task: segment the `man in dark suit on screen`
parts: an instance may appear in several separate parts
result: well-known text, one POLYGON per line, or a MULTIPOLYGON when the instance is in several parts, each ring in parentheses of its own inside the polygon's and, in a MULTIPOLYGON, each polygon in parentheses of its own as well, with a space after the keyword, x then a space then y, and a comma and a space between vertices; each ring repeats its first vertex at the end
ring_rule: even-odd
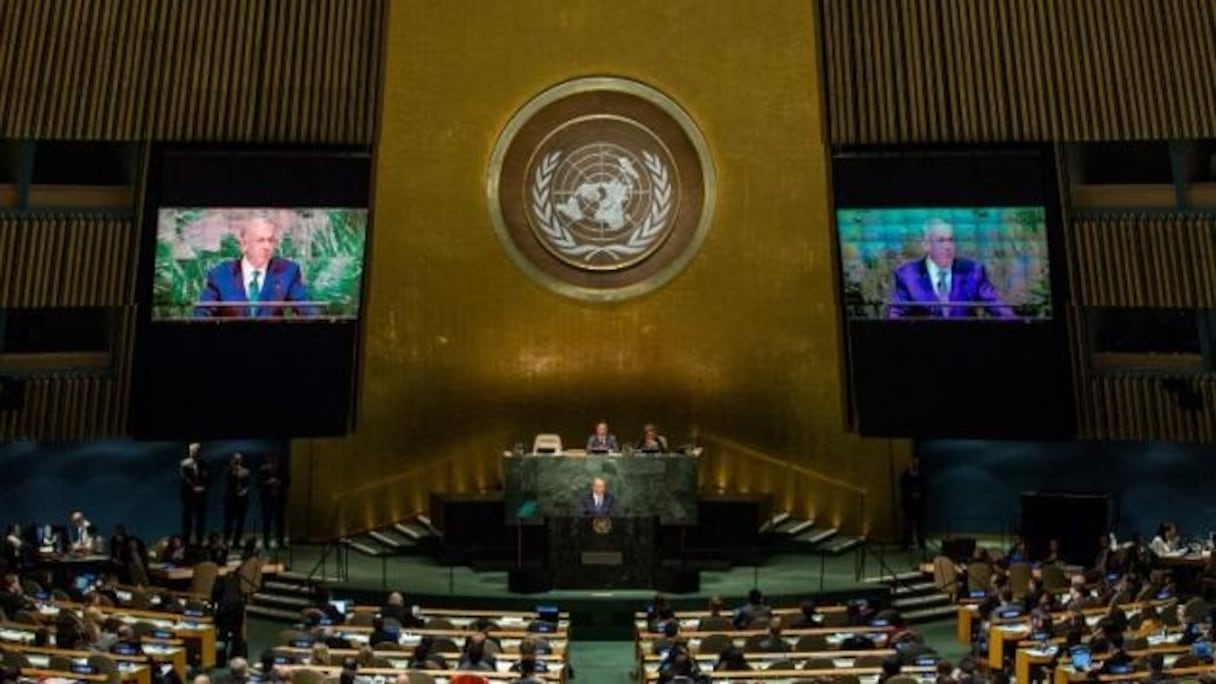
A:
POLYGON ((614 495, 608 491, 604 478, 596 477, 593 481, 591 491, 584 495, 581 508, 584 516, 611 516, 616 514, 616 500, 614 495))
POLYGON ((287 302, 309 302, 309 293, 303 281, 299 265, 292 261, 274 255, 280 241, 280 230, 269 213, 253 211, 236 215, 231 222, 242 251, 242 258, 224 261, 210 270, 196 310, 196 317, 243 317, 254 318, 283 317, 290 308, 299 316, 317 316, 322 313, 317 306, 283 306, 287 302), (218 303, 235 303, 231 306, 219 306, 218 303))
POLYGON ((925 223, 922 242, 925 252, 925 258, 903 264, 895 270, 892 300, 888 310, 888 318, 921 317, 950 318, 965 318, 976 317, 983 311, 993 318, 1016 318, 1013 309, 1003 304, 982 263, 967 258, 955 258, 954 227, 942 219, 931 219, 925 223))

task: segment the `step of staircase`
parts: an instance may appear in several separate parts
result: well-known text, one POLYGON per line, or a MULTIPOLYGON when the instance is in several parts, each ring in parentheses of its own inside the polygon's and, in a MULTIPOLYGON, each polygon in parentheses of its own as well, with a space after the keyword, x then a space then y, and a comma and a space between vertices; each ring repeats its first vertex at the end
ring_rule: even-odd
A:
POLYGON ((437 537, 442 537, 442 531, 437 528, 429 517, 423 514, 420 514, 415 517, 415 522, 423 526, 429 530, 431 534, 437 537))
POLYGON ((378 557, 385 554, 385 547, 378 542, 368 536, 359 536, 345 539, 344 542, 349 549, 364 555, 374 557, 378 557))
POLYGON ((820 528, 811 526, 805 528, 792 539, 799 544, 811 546, 817 546, 837 536, 839 532, 838 528, 832 527, 820 528))
POLYGON ((302 609, 313 606, 317 603, 311 598, 279 594, 262 591, 254 593, 252 598, 255 603, 259 605, 283 608, 287 609, 295 608, 297 614, 302 609))
POLYGON ((343 578, 335 576, 317 574, 310 578, 306 573, 288 570, 277 574, 277 579, 301 583, 305 583, 312 582, 317 584, 336 583, 342 582, 343 578))
POLYGON ((865 539, 864 537, 837 534, 836 536, 818 545, 818 550, 831 555, 839 555, 847 552, 859 546, 864 543, 865 539))
POLYGON ((311 596, 315 595, 315 589, 302 581, 285 581, 282 579, 265 580, 262 585, 263 590, 268 592, 282 594, 311 596))
POLYGON ((386 530, 377 530, 369 532, 368 536, 386 548, 398 551, 416 546, 416 538, 400 533, 392 529, 386 530))
POLYGON ((906 596, 894 599, 891 606, 899 611, 920 609, 944 604, 953 607, 951 603, 949 595, 941 592, 936 592, 913 596, 906 596))
POLYGON ((902 613, 903 617, 910 623, 922 624, 928 622, 939 621, 949 619, 953 619, 957 614, 957 607, 952 604, 943 605, 903 612, 902 613))
POLYGON ((881 575, 862 578, 861 582, 865 583, 876 584, 890 583, 898 581, 905 581, 925 578, 925 574, 919 570, 909 570, 907 571, 899 572, 892 574, 885 573, 881 575))
POLYGON ((249 604, 245 610, 248 615, 295 623, 300 621, 300 612, 285 609, 253 604, 249 604))
POLYGON ((891 591, 892 596, 896 597, 912 595, 916 595, 940 591, 936 584, 931 581, 922 581, 904 584, 900 584, 893 587, 891 591))
POLYGON ((783 523, 791 518, 791 514, 788 512, 781 512, 774 515, 763 524, 760 526, 759 533, 764 534, 774 532, 783 523))
POLYGON ((435 536, 429 527, 416 522, 398 522, 391 525, 394 531, 415 542, 419 541, 426 538, 435 536))
POLYGON ((773 533, 780 536, 790 536, 804 531, 809 527, 813 526, 813 521, 804 520, 793 516, 789 516, 784 520, 773 528, 773 533))

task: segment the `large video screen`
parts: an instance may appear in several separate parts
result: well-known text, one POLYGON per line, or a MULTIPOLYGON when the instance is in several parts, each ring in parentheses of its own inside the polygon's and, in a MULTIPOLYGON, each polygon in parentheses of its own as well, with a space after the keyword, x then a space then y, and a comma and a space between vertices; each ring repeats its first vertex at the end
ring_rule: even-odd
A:
POLYGON ((1052 310, 1045 208, 1040 206, 1005 207, 839 209, 837 215, 846 311, 849 318, 1003 319, 1050 318, 1052 310))
POLYGON ((847 358, 850 420, 864 436, 1053 439, 1070 437, 1075 430, 1065 323, 1055 309, 1066 297, 1054 152, 1046 146, 856 148, 834 150, 832 177, 847 358))
POLYGON ((209 319, 352 319, 358 317, 367 223, 367 209, 344 208, 160 208, 158 212, 152 314, 153 320, 209 319))

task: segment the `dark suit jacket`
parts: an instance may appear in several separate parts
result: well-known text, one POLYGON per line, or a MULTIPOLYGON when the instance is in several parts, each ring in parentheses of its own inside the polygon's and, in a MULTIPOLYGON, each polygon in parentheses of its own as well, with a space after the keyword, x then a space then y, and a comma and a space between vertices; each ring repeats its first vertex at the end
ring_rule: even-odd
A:
MULTIPOLYGON (((275 257, 268 262, 258 300, 275 302, 290 301, 308 301, 310 297, 302 278, 299 266, 293 261, 275 257)), ((206 284, 200 296, 200 302, 249 302, 240 259, 226 260, 208 271, 206 284)), ((229 307, 201 306, 196 308, 196 317, 279 317, 284 316, 287 307, 277 306, 258 307, 238 306, 229 307)), ((298 316, 316 316, 322 314, 317 306, 294 307, 298 316)))
POLYGON ((951 285, 948 303, 940 305, 925 259, 904 263, 894 273, 894 288, 888 312, 888 318, 913 317, 917 316, 955 318, 977 317, 980 309, 986 309, 990 316, 1001 318, 1012 318, 1016 316, 1011 308, 1002 304, 999 293, 989 280, 984 265, 971 259, 955 258, 951 270, 951 285), (980 303, 989 306, 951 306, 949 303, 971 304, 980 303))
POLYGON ((596 508, 593 493, 588 492, 583 497, 581 507, 584 516, 611 516, 616 514, 617 503, 614 495, 610 492, 605 492, 601 506, 596 508))

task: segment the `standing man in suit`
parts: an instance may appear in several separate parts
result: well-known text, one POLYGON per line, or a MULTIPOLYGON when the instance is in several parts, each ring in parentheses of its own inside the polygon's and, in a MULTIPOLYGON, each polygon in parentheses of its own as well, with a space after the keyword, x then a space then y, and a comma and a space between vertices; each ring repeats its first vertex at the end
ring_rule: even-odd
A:
POLYGON ((287 464, 280 462, 275 454, 270 453, 259 468, 257 480, 262 511, 263 533, 263 546, 272 549, 272 541, 281 547, 285 540, 285 507, 288 489, 290 484, 290 474, 287 464), (272 539, 272 529, 275 534, 272 539))
POLYGON ((610 433, 608 425, 606 421, 601 421, 596 424, 593 434, 588 439, 586 448, 588 452, 619 452, 619 446, 615 436, 610 433))
POLYGON ((900 476, 899 480, 900 498, 900 505, 903 516, 903 530, 902 539, 904 548, 911 550, 914 544, 923 551, 926 547, 924 535, 924 513, 925 509, 923 480, 919 470, 919 459, 913 458, 908 467, 900 476))
POLYGON ((616 500, 614 495, 607 491, 606 481, 600 477, 596 477, 593 481, 591 490, 583 497, 582 506, 583 516, 611 516, 616 514, 616 500))
POLYGON ((960 318, 977 317, 982 309, 991 317, 1002 318, 1017 317, 1012 309, 1001 302, 999 293, 989 280, 987 272, 982 263, 967 258, 955 258, 954 227, 942 219, 929 219, 924 226, 922 244, 925 254, 924 258, 903 264, 896 269, 892 302, 888 310, 888 318, 917 317, 960 318))
POLYGON ((250 318, 283 317, 289 308, 298 316, 318 316, 322 312, 315 306, 281 307, 282 302, 309 301, 309 293, 303 281, 299 265, 290 260, 274 256, 280 240, 280 230, 269 213, 261 212, 239 213, 231 222, 243 255, 240 259, 226 260, 211 269, 200 297, 200 306, 196 307, 196 317, 246 317, 250 318), (220 302, 239 303, 232 306, 215 306, 220 302), (268 302, 266 306, 258 306, 257 302, 268 302))
POLYGON ((243 453, 237 452, 231 458, 227 472, 224 505, 224 539, 230 549, 240 548, 245 526, 251 482, 251 473, 244 463, 243 453))
POLYGON ((208 467, 201 454, 201 444, 196 442, 188 445, 188 456, 179 463, 179 471, 181 482, 182 524, 182 540, 188 545, 192 543, 202 544, 205 540, 206 528, 205 519, 210 480, 208 467))

